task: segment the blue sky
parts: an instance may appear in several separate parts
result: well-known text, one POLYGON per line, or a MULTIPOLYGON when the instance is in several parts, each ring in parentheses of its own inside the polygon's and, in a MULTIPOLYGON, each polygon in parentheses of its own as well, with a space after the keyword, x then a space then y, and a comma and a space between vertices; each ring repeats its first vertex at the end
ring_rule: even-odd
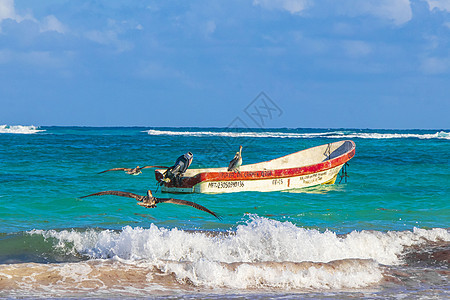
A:
POLYGON ((0 0, 0 124, 18 125, 145 126, 175 126, 226 127, 237 118, 256 128, 243 111, 262 91, 283 111, 263 126, 271 127, 368 128, 419 128, 450 129, 450 0, 320 0, 139 1, 0 0))

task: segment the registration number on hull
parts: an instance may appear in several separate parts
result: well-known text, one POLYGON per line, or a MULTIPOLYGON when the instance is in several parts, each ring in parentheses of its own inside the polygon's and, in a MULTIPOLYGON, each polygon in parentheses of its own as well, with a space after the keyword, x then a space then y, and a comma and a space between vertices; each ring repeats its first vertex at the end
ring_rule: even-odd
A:
POLYGON ((241 188, 245 186, 245 185, 243 181, 234 181, 230 182, 224 181, 226 182, 209 182, 208 184, 208 188, 228 189, 231 188, 241 188))

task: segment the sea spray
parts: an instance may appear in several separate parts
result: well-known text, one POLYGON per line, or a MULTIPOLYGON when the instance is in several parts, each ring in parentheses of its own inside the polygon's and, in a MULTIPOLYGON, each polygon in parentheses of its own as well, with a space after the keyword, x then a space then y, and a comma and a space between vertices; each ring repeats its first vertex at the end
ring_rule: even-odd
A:
POLYGON ((381 264, 390 265, 401 264, 400 256, 404 247, 428 242, 443 241, 450 241, 450 233, 444 229, 416 229, 412 231, 390 231, 385 233, 377 231, 354 231, 348 234, 340 236, 330 231, 321 232, 317 230, 299 227, 289 222, 281 222, 253 215, 249 221, 242 225, 238 225, 235 231, 230 231, 226 234, 211 235, 200 232, 192 232, 176 229, 167 229, 153 224, 147 229, 125 226, 122 231, 100 230, 91 229, 81 232, 70 230, 31 231, 30 234, 40 234, 47 238, 54 238, 58 241, 55 247, 66 247, 94 259, 118 258, 128 260, 147 260, 155 262, 160 260, 183 261, 198 261, 202 259, 227 263, 244 262, 259 262, 264 261, 281 262, 285 261, 298 262, 310 261, 317 262, 327 262, 345 259, 371 259, 381 264))

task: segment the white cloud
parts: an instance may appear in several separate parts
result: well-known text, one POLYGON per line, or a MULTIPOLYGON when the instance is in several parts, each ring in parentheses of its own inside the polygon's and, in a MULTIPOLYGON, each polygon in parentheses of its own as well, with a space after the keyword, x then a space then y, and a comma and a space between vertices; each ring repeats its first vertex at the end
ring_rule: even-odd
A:
MULTIPOLYGON (((401 25, 412 19, 412 12, 410 0, 342 0, 338 1, 334 0, 313 2, 310 0, 254 0, 253 5, 258 5, 266 9, 275 9, 288 11, 292 14, 302 14, 306 9, 310 8, 315 4, 316 12, 323 11, 331 12, 331 14, 346 15, 352 17, 364 15, 371 15, 382 19, 386 19, 397 25, 401 25)), ((429 1, 438 1, 436 0, 426 0, 429 1)), ((446 2, 450 2, 450 0, 445 0, 446 2)))
POLYGON ((450 0, 426 0, 429 6, 430 11, 436 8, 440 10, 445 11, 443 10, 450 12, 450 0))
POLYGON ((50 31, 55 31, 59 33, 65 33, 65 27, 54 15, 50 15, 46 17, 45 17, 43 22, 42 22, 40 26, 40 30, 41 32, 50 31))
POLYGON ((117 34, 113 31, 111 30, 103 32, 95 30, 93 30, 86 33, 86 38, 94 42, 105 45, 110 44, 116 41, 117 41, 117 34))
POLYGON ((382 19, 387 19, 397 25, 403 24, 411 20, 412 16, 412 11, 411 7, 410 0, 367 0, 363 1, 357 0, 345 0, 339 2, 339 7, 337 7, 338 12, 343 14, 352 16, 367 15, 372 15, 378 17, 382 19))
POLYGON ((408 22, 412 19, 412 12, 411 5, 409 0, 387 0, 383 1, 371 2, 373 3, 377 3, 374 10, 374 15, 379 17, 388 19, 392 21, 398 25, 408 22))
POLYGON ((216 25, 215 22, 210 20, 211 21, 207 21, 205 25, 205 33, 208 35, 214 33, 215 29, 216 29, 216 25))
POLYGON ((120 53, 134 49, 134 44, 128 36, 128 32, 138 30, 143 30, 144 28, 142 25, 136 22, 124 20, 121 21, 119 20, 108 18, 106 24, 106 28, 98 30, 97 29, 88 31, 83 33, 84 37, 93 42, 106 46, 110 47, 118 53, 120 53))
POLYGON ((47 69, 51 68, 55 69, 63 67, 67 58, 71 58, 72 54, 69 52, 65 52, 58 54, 53 53, 48 51, 13 51, 5 49, 0 51, 0 64, 15 63, 22 63, 28 65, 32 65, 40 67, 47 69))
POLYGON ((4 20, 9 19, 13 20, 19 23, 23 21, 24 20, 31 20, 35 22, 37 22, 32 16, 28 14, 23 16, 16 13, 14 4, 14 0, 0 0, 0 23, 4 20))
POLYGON ((346 52, 348 56, 353 57, 360 57, 365 56, 371 53, 372 49, 369 44, 363 41, 354 40, 352 41, 344 41, 343 44, 344 51, 346 52))
POLYGON ((450 70, 450 59, 446 58, 430 57, 423 59, 421 66, 421 70, 425 73, 427 74, 436 75, 446 73, 450 70))
POLYGON ((355 31, 355 30, 352 25, 348 24, 349 23, 338 22, 333 25, 333 31, 335 34, 342 35, 353 35, 355 31))
POLYGON ((149 78, 155 79, 168 78, 180 78, 184 76, 183 73, 177 70, 173 69, 158 62, 152 61, 151 62, 147 62, 141 63, 138 72, 137 72, 139 76, 149 78))
POLYGON ((23 53, 19 55, 21 61, 31 64, 39 66, 44 66, 47 68, 51 67, 52 68, 58 68, 62 66, 64 61, 57 57, 52 53, 48 51, 32 51, 27 53, 23 53))
POLYGON ((299 14, 311 5, 311 2, 308 0, 254 0, 252 5, 258 5, 267 9, 272 9, 285 10, 291 13, 292 14, 299 14))
POLYGON ((12 0, 0 0, 0 22, 5 19, 15 19, 16 17, 14 6, 14 1, 12 0))
POLYGON ((16 13, 14 4, 14 0, 0 0, 0 22, 6 19, 10 19, 15 21, 19 23, 25 20, 30 20, 38 24, 40 28, 40 32, 51 31, 55 31, 63 34, 66 30, 64 25, 53 15, 46 16, 42 22, 36 20, 31 14, 21 15, 16 13))
POLYGON ((115 47, 117 51, 118 52, 122 52, 130 50, 135 46, 130 42, 124 41, 119 39, 117 32, 113 30, 108 30, 104 31, 92 30, 94 31, 90 31, 85 34, 86 38, 92 41, 102 45, 111 45, 115 47))

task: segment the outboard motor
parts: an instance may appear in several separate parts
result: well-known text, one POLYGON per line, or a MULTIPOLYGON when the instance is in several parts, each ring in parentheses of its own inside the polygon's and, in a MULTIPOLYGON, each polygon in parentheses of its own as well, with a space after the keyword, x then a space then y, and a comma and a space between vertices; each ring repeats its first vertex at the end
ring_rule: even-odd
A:
POLYGON ((191 152, 187 152, 187 153, 177 158, 177 159, 174 165, 166 170, 163 175, 164 175, 163 178, 160 183, 162 186, 163 182, 169 182, 173 181, 175 185, 179 186, 180 184, 181 186, 181 178, 185 171, 187 170, 191 163, 193 159, 193 155, 191 152))

